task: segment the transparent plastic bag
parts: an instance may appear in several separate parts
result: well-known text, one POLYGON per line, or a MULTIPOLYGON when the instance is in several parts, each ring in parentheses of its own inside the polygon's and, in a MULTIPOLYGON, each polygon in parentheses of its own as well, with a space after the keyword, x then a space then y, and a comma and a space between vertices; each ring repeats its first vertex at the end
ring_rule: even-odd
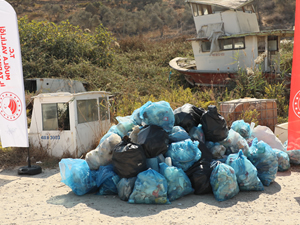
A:
POLYGON ((167 182, 168 191, 167 192, 169 200, 169 201, 173 201, 179 198, 192 193, 194 192, 194 190, 188 177, 181 168, 178 168, 173 166, 169 166, 165 163, 161 163, 159 164, 160 168, 160 173, 166 178, 167 182))
POLYGON ((197 141, 205 143, 205 136, 202 128, 202 124, 200 124, 196 127, 192 127, 192 128, 189 133, 190 138, 194 141, 194 140, 198 140, 197 141))
POLYGON ((241 149, 239 152, 235 154, 231 154, 227 157, 226 164, 230 166, 234 169, 237 179, 238 184, 241 191, 260 191, 264 190, 263 184, 260 180, 257 175, 257 170, 255 167, 247 158, 243 153, 241 149))
POLYGON ((275 180, 278 169, 278 160, 276 154, 268 144, 262 141, 258 141, 257 138, 254 138, 252 145, 249 149, 249 153, 247 157, 257 169, 259 179, 260 179, 264 186, 268 186, 275 180))
POLYGON ((177 167, 182 168, 184 172, 185 171, 194 164, 194 162, 198 161, 201 157, 201 152, 199 148, 198 147, 199 142, 198 141, 194 141, 194 142, 190 139, 188 139, 183 141, 173 143, 169 146, 168 150, 165 155, 166 157, 170 157, 172 160, 172 164, 177 167))
POLYGON ((133 190, 135 182, 137 178, 138 177, 133 177, 129 178, 123 178, 119 181, 117 185, 118 195, 120 199, 124 201, 128 201, 129 197, 131 194, 133 190))
POLYGON ((232 129, 239 133, 243 138, 246 138, 244 139, 250 138, 252 132, 250 124, 245 122, 244 120, 237 120, 232 123, 231 128, 232 129))
POLYGON ((228 135, 226 139, 218 143, 225 146, 227 155, 231 154, 232 153, 237 153, 241 148, 243 152, 246 157, 248 155, 249 147, 247 142, 245 138, 244 138, 237 132, 232 129, 230 129, 228 135))
POLYGON ((167 189, 168 191, 167 181, 164 176, 152 169, 148 169, 148 170, 142 172, 138 174, 137 179, 136 179, 133 191, 130 196, 128 201, 129 203, 148 204, 170 204, 170 202, 167 196, 167 189))
POLYGON ((237 180, 234 169, 225 163, 217 162, 213 166, 214 168, 211 174, 210 178, 210 182, 212 187, 213 193, 217 201, 224 201, 229 199, 233 197, 239 193, 239 187, 237 181, 237 180))
POLYGON ((165 101, 161 101, 152 103, 151 100, 144 105, 140 108, 140 117, 142 120, 142 125, 156 125, 162 127, 165 131, 169 133, 171 132, 175 122, 174 114, 172 109, 169 103, 165 101))
POLYGON ((206 142, 205 144, 208 149, 209 149, 212 154, 213 159, 222 159, 224 157, 226 150, 225 146, 224 146, 217 142, 206 142))
POLYGON ((169 142, 171 143, 176 142, 183 141, 187 139, 190 139, 190 137, 188 133, 183 128, 179 126, 174 126, 172 129, 171 133, 169 135, 169 142))
POLYGON ((288 170, 290 167, 290 161, 288 153, 284 151, 282 151, 278 149, 273 148, 273 150, 276 154, 278 161, 278 171, 282 172, 288 170))

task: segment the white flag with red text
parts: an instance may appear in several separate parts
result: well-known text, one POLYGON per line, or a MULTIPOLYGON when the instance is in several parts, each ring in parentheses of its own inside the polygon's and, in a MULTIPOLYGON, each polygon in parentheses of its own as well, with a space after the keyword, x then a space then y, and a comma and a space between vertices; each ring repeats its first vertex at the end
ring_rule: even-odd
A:
POLYGON ((27 122, 24 85, 22 65, 20 43, 17 16, 15 11, 11 5, 4 0, 0 0, 0 134, 2 147, 29 147, 28 139, 27 122))

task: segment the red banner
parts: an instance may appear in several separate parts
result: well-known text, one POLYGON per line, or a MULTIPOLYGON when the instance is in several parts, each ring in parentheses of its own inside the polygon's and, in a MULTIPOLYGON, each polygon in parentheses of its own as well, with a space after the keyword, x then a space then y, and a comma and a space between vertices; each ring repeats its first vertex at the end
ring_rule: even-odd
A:
POLYGON ((289 111, 288 126, 288 145, 287 150, 300 150, 300 84, 300 45, 300 4, 299 0, 296 0, 295 26, 294 37, 293 61, 292 68, 291 84, 290 91, 289 111))

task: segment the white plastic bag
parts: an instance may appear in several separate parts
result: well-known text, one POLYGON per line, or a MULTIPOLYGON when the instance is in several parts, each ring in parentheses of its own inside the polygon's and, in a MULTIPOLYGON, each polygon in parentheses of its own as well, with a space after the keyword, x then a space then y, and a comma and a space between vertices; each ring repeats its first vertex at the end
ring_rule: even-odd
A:
POLYGON ((258 125, 258 126, 254 128, 252 132, 252 136, 256 137, 259 140, 257 141, 261 141, 261 140, 268 144, 271 148, 275 148, 283 151, 284 149, 284 147, 281 141, 280 141, 269 127, 265 126, 258 125))
POLYGON ((97 148, 87 153, 86 156, 85 160, 86 160, 91 170, 96 170, 101 166, 105 166, 111 163, 112 159, 112 154, 113 150, 117 144, 121 142, 121 137, 114 133, 107 138, 99 145, 98 144, 97 148))

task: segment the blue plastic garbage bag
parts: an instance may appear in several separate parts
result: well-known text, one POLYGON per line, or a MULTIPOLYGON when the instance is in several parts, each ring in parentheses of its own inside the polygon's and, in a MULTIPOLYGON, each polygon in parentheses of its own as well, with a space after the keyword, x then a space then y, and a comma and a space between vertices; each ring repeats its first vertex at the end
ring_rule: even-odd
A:
POLYGON ((171 133, 169 135, 169 141, 170 143, 182 141, 188 139, 190 139, 190 137, 188 133, 180 126, 174 126, 172 129, 171 133))
POLYGON ((238 184, 241 191, 260 191, 264 190, 263 184, 260 180, 257 175, 257 170, 255 167, 247 158, 243 153, 241 149, 238 153, 232 154, 231 154, 227 157, 226 164, 230 166, 234 169, 237 179, 238 184))
POLYGON ((129 197, 131 194, 133 190, 135 182, 137 178, 138 177, 133 177, 129 178, 123 178, 119 181, 117 185, 118 195, 120 199, 124 201, 128 201, 129 197))
POLYGON ((120 179, 114 171, 113 169, 113 165, 111 164, 110 164, 106 166, 100 166, 96 173, 96 183, 98 188, 99 186, 99 190, 97 194, 101 195, 116 194, 117 194, 117 190, 116 185, 120 179))
POLYGON ((252 130, 251 132, 251 129, 250 124, 245 122, 244 120, 237 120, 232 123, 231 128, 232 129, 239 133, 242 137, 246 139, 250 138, 252 130))
POLYGON ((226 150, 226 154, 228 155, 232 153, 237 153, 241 148, 243 152, 246 157, 248 155, 249 147, 247 142, 245 138, 244 138, 237 132, 232 129, 230 129, 228 135, 226 139, 220 142, 219 143, 224 146, 225 146, 226 150))
POLYGON ((290 159, 288 153, 284 151, 278 150, 280 149, 273 148, 273 150, 276 154, 278 161, 278 171, 282 172, 288 170, 290 167, 290 159))
POLYGON ((210 182, 212 187, 213 193, 217 201, 224 201, 229 199, 233 197, 239 193, 239 187, 237 181, 237 180, 234 169, 225 163, 217 162, 211 174, 210 178, 210 182))
POLYGON ((190 138, 193 140, 197 140, 197 141, 205 143, 205 136, 202 128, 202 124, 200 124, 196 127, 192 127, 192 128, 189 133, 190 138))
POLYGON ((188 177, 182 169, 173 166, 169 166, 165 163, 161 163, 159 164, 160 168, 160 173, 165 177, 167 181, 168 191, 167 190, 168 197, 170 201, 173 201, 179 198, 192 193, 194 192, 191 182, 188 177))
POLYGON ((152 103, 151 100, 144 105, 140 108, 140 117, 145 125, 156 125, 162 127, 165 131, 169 133, 171 132, 174 125, 175 121, 174 113, 169 103, 165 101, 161 101, 152 103))
POLYGON ((182 168, 184 172, 185 171, 194 164, 194 162, 198 161, 201 157, 201 152, 199 148, 198 147, 199 143, 198 141, 194 141, 194 142, 190 139, 188 139, 183 141, 172 143, 168 148, 168 150, 165 155, 166 157, 170 157, 172 160, 172 164, 177 167, 182 168))
POLYGON ((91 192, 95 192, 98 189, 95 176, 95 172, 92 172, 89 167, 87 163, 84 159, 79 159, 65 158, 67 159, 62 159, 59 163, 60 172, 62 180, 61 181, 72 189, 73 192, 77 195, 83 195, 91 192))
MULTIPOLYGON (((138 108, 134 110, 130 118, 131 118, 131 119, 135 125, 142 125, 142 119, 140 117, 140 108, 138 108)), ((145 104, 149 104, 152 102, 149 102, 145 104)))
POLYGON ((249 153, 247 157, 257 169, 259 178, 263 184, 263 185, 268 186, 275 180, 278 169, 278 160, 276 154, 269 145, 262 141, 258 142, 258 138, 254 138, 251 146, 249 149, 249 153))
POLYGON ((148 204, 170 204, 170 202, 167 196, 167 189, 168 191, 167 181, 164 176, 152 169, 148 169, 148 170, 142 172, 138 174, 134 187, 133 191, 130 196, 128 201, 129 203, 148 204))

